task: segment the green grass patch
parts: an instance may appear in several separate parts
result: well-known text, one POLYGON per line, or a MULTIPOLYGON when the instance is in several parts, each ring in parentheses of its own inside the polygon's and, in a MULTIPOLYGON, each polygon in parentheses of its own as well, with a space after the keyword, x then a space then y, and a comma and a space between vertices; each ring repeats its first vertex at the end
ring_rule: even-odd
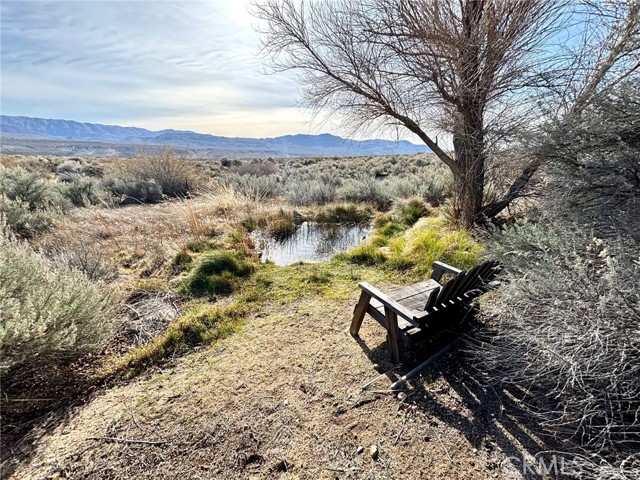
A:
POLYGON ((483 250, 479 242, 468 231, 451 228, 442 217, 428 217, 419 219, 412 228, 408 228, 406 223, 415 220, 421 210, 413 207, 406 209, 403 222, 399 222, 395 212, 378 217, 374 225, 374 233, 370 239, 346 253, 335 256, 339 260, 343 260, 360 265, 379 265, 391 270, 403 272, 411 271, 414 275, 423 277, 430 274, 433 261, 441 261, 462 269, 467 269, 479 263, 483 250))
POLYGON ((346 260, 354 264, 371 266, 383 264, 387 259, 386 255, 380 250, 380 247, 373 243, 368 241, 357 246, 348 252, 336 255, 335 259, 342 260, 346 260))
POLYGON ((233 292, 237 284, 239 279, 249 277, 254 270, 254 265, 238 255, 229 252, 219 251, 202 256, 185 281, 181 289, 181 293, 196 297, 206 296, 225 295, 233 292))
POLYGON ((132 351, 125 358, 124 363, 129 370, 129 376, 138 373, 151 365, 156 364, 169 357, 182 354, 196 346, 212 343, 229 336, 240 329, 244 318, 249 311, 249 307, 238 302, 227 306, 220 306, 208 304, 194 304, 176 321, 169 326, 163 335, 157 338, 148 344, 132 351))

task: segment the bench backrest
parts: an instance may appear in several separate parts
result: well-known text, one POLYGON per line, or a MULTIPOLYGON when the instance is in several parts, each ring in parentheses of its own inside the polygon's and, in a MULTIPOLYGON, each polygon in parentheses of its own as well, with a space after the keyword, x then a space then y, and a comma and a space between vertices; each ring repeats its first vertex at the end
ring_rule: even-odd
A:
POLYGON ((425 312, 436 308, 452 305, 464 300, 473 298, 490 289, 489 284, 503 268, 497 261, 489 260, 473 267, 468 271, 462 271, 443 285, 433 290, 430 295, 425 305, 425 312))

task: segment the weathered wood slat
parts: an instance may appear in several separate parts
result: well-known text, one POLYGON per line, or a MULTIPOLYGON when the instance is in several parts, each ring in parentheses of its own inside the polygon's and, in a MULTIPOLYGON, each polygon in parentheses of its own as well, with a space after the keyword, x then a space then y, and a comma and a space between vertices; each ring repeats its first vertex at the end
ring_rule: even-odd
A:
POLYGON ((367 311, 367 308, 371 299, 371 295, 364 291, 362 291, 358 302, 355 308, 350 328, 351 335, 356 336, 358 335, 365 315, 367 311))
POLYGON ((441 278, 444 273, 452 273, 453 275, 457 275, 462 271, 456 268, 439 261, 435 261, 433 264, 431 278, 436 281, 439 282, 441 278))
POLYGON ((398 315, 399 315, 408 320, 413 318, 413 312, 407 309, 397 302, 376 288, 366 282, 363 282, 359 284, 362 291, 364 291, 374 298, 381 302, 387 306, 398 315))
POLYGON ((361 295, 355 308, 350 330, 353 336, 358 335, 364 316, 368 313, 387 330, 387 337, 393 361, 400 362, 400 349, 409 348, 415 336, 421 335, 426 329, 438 327, 442 321, 449 317, 449 311, 453 312, 465 305, 471 304, 472 300, 489 289, 489 283, 502 268, 496 261, 486 261, 466 272, 440 262, 435 262, 431 279, 384 293, 366 282, 360 283, 361 295), (442 285, 438 281, 444 273, 452 273, 456 276, 442 285))
POLYGON ((397 364, 400 363, 400 355, 398 341, 398 321, 396 312, 388 306, 385 306, 385 317, 387 321, 387 334, 391 357, 392 362, 397 364))
POLYGON ((424 308, 425 311, 432 309, 435 306, 437 298, 439 295, 441 288, 442 287, 438 287, 431 291, 427 301, 424 308))

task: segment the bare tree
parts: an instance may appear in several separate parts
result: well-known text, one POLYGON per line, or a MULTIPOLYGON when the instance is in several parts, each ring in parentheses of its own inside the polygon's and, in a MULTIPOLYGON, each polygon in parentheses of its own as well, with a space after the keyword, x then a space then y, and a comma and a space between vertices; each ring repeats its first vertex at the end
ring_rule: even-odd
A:
POLYGON ((517 177, 506 193, 492 205, 483 205, 487 154, 488 147, 502 140, 526 116, 542 91, 553 92, 555 100, 563 99, 578 108, 587 103, 590 95, 601 87, 616 66, 638 60, 631 55, 638 47, 632 41, 638 30, 638 0, 633 0, 625 7, 607 9, 599 4, 585 4, 583 16, 578 15, 571 0, 414 0, 314 1, 298 5, 292 0, 267 0, 255 5, 255 15, 263 21, 263 48, 274 71, 296 70, 304 92, 303 103, 320 110, 339 111, 356 126, 375 124, 401 126, 418 136, 452 171, 455 183, 455 204, 461 224, 471 226, 483 214, 495 216, 521 193, 541 163, 535 158, 517 177), (557 45, 564 29, 570 35, 577 28, 583 36, 578 43, 585 46, 596 34, 585 34, 578 22, 596 17, 598 12, 609 21, 593 22, 591 29, 607 40, 596 60, 583 49, 562 49, 557 45), (440 147, 434 134, 438 130, 451 135, 453 152, 440 147), (571 91, 579 92, 569 101, 571 91))

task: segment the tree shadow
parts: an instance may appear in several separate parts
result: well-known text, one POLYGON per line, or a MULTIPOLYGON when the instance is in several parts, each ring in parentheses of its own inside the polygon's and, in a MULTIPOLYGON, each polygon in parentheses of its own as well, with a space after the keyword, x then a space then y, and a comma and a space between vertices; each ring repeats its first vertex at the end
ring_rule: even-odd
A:
MULTIPOLYGON (((488 383, 479 369, 474 366, 471 358, 465 351, 464 339, 399 388, 408 395, 405 401, 427 415, 459 431, 475 449, 489 453, 496 448, 507 457, 498 465, 491 465, 493 469, 504 468, 505 463, 528 479, 537 480, 560 474, 556 469, 545 467, 550 463, 539 463, 541 453, 549 449, 548 438, 544 441, 526 427, 534 421, 523 409, 519 401, 527 393, 513 387, 495 386, 488 383), (444 379, 444 391, 433 391, 437 378, 444 379), (450 400, 453 395, 460 400, 462 408, 450 400)), ((398 366, 391 363, 387 343, 383 341, 371 348, 360 338, 354 338, 372 363, 377 363, 379 372, 385 372, 391 384, 406 374, 416 365, 428 358, 461 334, 458 330, 442 336, 427 346, 423 345, 421 355, 414 357, 416 364, 398 366)))

